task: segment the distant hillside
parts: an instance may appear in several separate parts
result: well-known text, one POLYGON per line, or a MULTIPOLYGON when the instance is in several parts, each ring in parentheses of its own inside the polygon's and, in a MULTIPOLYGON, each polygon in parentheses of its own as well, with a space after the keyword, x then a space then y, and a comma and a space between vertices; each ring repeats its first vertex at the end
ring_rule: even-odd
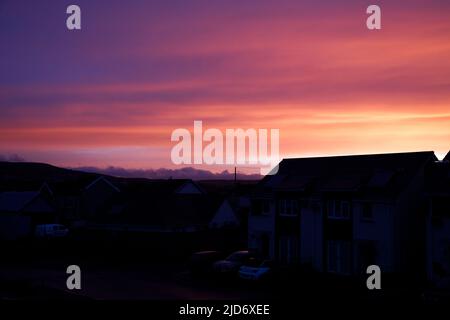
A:
MULTIPOLYGON (((234 180, 234 173, 225 170, 221 172, 216 173, 206 170, 198 169, 190 167, 186 167, 177 169, 169 169, 165 168, 153 169, 129 169, 111 166, 106 168, 88 167, 73 168, 76 170, 87 172, 95 172, 103 175, 127 178, 136 178, 159 179, 167 179, 171 178, 176 179, 190 179, 198 181, 203 180, 234 180)), ((262 176, 258 174, 244 174, 238 172, 237 177, 238 180, 258 180, 262 179, 262 176)))
POLYGON ((73 170, 56 167, 51 165, 42 163, 20 162, 0 162, 0 190, 28 190, 37 190, 44 182, 51 183, 65 181, 91 181, 100 175, 93 173, 89 173, 73 170))
MULTIPOLYGON (((118 183, 135 179, 167 179, 171 178, 178 179, 183 179, 202 180, 201 184, 210 191, 227 193, 230 190, 238 190, 231 179, 235 176, 227 172, 220 174, 209 173, 209 175, 204 174, 206 171, 189 168, 189 170, 180 169, 181 175, 177 175, 177 170, 170 170, 166 172, 171 175, 150 175, 148 170, 135 170, 127 171, 127 169, 115 170, 104 170, 93 168, 86 168, 86 170, 67 169, 58 167, 43 163, 23 162, 10 162, 0 161, 0 191, 21 190, 36 190, 45 182, 49 184, 64 182, 76 182, 75 185, 87 185, 99 176, 105 176, 112 182, 118 183)), ((258 175, 238 175, 239 189, 245 189, 254 185, 257 181, 258 175)), ((168 169, 159 169, 158 173, 168 169)))
POLYGON ((232 180, 203 180, 197 182, 201 187, 209 193, 225 195, 229 194, 233 192, 238 195, 241 194, 249 194, 252 189, 256 186, 259 180, 238 180, 236 183, 232 180))
POLYGON ((57 179, 65 179, 76 178, 83 175, 94 176, 97 174, 90 173, 74 170, 62 168, 43 163, 23 162, 0 162, 0 180, 9 179, 18 179, 22 178, 27 179, 57 179))

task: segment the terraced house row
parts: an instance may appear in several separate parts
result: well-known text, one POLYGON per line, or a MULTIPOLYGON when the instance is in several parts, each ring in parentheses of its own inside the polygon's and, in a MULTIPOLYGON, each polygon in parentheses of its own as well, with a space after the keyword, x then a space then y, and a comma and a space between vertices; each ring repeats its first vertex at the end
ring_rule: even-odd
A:
POLYGON ((374 264, 379 265, 383 273, 400 274, 417 279, 427 279, 434 282, 445 281, 450 275, 450 153, 440 162, 432 151, 404 153, 308 158, 285 159, 280 163, 278 173, 273 176, 266 176, 256 187, 251 197, 252 204, 249 219, 249 247, 266 257, 287 265, 304 265, 321 272, 358 276, 365 273, 367 266, 374 264))

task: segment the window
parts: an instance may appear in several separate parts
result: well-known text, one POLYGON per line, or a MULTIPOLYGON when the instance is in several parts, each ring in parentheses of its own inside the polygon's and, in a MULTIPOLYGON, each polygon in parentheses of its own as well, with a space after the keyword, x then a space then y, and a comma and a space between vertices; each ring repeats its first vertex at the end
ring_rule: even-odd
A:
POLYGON ((339 241, 333 240, 328 242, 328 249, 327 256, 328 260, 327 267, 328 272, 343 274, 350 274, 351 256, 350 243, 347 241, 339 241))
POLYGON ((373 211, 372 204, 370 203, 363 203, 362 206, 362 212, 361 216, 363 220, 373 221, 373 211))
POLYGON ((350 215, 351 207, 350 209, 350 204, 348 201, 334 200, 330 200, 328 203, 328 217, 332 219, 349 219, 350 215))
POLYGON ((298 201, 297 200, 287 199, 283 199, 279 200, 279 211, 280 215, 287 216, 297 216, 299 211, 298 201))

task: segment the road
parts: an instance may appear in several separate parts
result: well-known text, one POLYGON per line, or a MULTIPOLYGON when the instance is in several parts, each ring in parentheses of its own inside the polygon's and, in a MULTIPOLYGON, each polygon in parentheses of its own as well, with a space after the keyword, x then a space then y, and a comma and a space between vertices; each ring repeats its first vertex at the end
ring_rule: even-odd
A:
POLYGON ((28 283, 34 286, 50 288, 72 293, 93 299, 107 300, 112 299, 124 300, 171 299, 193 300, 212 299, 222 300, 257 299, 268 298, 269 293, 239 282, 233 285, 216 285, 205 283, 199 283, 191 279, 189 273, 181 270, 175 270, 169 266, 143 266, 109 267, 94 265, 80 265, 81 271, 81 290, 68 290, 66 286, 67 275, 65 266, 59 265, 38 265, 16 265, 0 266, 0 279, 6 279, 10 283, 28 283))

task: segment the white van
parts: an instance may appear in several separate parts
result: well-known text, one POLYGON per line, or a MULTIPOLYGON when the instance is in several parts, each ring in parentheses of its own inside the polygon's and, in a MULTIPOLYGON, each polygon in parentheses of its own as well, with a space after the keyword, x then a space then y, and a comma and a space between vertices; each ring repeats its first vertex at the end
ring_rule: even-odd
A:
POLYGON ((69 230, 64 225, 58 224, 42 224, 36 226, 35 233, 36 237, 41 238, 58 238, 67 236, 69 230))

